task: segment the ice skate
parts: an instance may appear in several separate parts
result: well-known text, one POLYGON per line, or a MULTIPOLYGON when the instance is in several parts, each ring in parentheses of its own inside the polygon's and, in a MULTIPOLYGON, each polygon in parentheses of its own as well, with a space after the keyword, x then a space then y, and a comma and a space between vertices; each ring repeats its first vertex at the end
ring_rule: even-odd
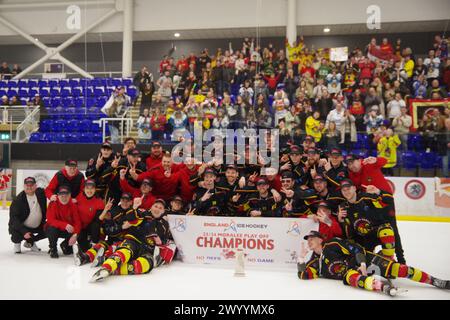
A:
POLYGON ((73 254, 74 262, 76 266, 80 266, 85 264, 89 262, 89 261, 86 255, 82 252, 80 252, 78 244, 74 244, 73 247, 73 254))
POLYGON ((431 284, 436 287, 442 289, 450 290, 450 281, 438 279, 437 278, 433 278, 431 284))
POLYGON ((54 249, 50 249, 49 252, 51 258, 59 258, 58 252, 56 248, 52 248, 54 249))
POLYGON ((97 253, 93 261, 92 260, 91 268, 95 268, 99 266, 103 263, 105 259, 104 255, 105 251, 105 249, 106 248, 102 247, 97 251, 97 253))
POLYGON ((35 244, 37 243, 33 243, 31 247, 30 248, 31 251, 34 252, 39 252, 42 250, 35 244))
POLYGON ((162 258, 160 254, 160 250, 159 247, 156 246, 154 250, 153 259, 155 267, 155 268, 161 266, 163 263, 164 265, 164 260, 162 258))
POLYGON ((110 276, 110 272, 106 269, 102 268, 93 274, 93 275, 90 280, 91 283, 96 283, 94 282, 100 281, 110 276))
POLYGON ((13 247, 13 248, 15 254, 20 254, 21 252, 21 243, 15 243, 13 247))

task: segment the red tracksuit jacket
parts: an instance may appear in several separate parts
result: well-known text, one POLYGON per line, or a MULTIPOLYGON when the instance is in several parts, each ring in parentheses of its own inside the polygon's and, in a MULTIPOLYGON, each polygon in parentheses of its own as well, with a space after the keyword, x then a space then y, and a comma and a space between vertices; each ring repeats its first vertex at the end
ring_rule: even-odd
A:
POLYGON ((94 195, 93 197, 89 198, 82 192, 76 198, 77 202, 76 204, 78 208, 78 214, 80 218, 81 222, 81 228, 84 229, 92 222, 95 217, 96 213, 103 210, 105 206, 103 200, 99 198, 94 195))
POLYGON ((74 203, 70 200, 68 204, 64 205, 58 200, 49 203, 47 210, 47 220, 46 227, 51 226, 56 228, 62 231, 66 231, 66 226, 69 224, 73 226, 74 230, 74 234, 79 234, 82 226, 80 216, 79 216, 77 204, 74 203))
MULTIPOLYGON (((45 189, 45 193, 47 198, 50 199, 53 194, 56 194, 59 184, 57 176, 57 174, 56 173, 48 185, 45 189)), ((71 181, 77 178, 79 171, 72 177, 69 177, 64 167, 61 171, 64 176, 66 180, 71 181)), ((84 189, 84 183, 85 179, 83 174, 81 181, 79 191, 80 189, 80 191, 84 189)), ((78 195, 79 194, 75 195, 78 196, 78 195)))
POLYGON ((192 201, 194 193, 197 188, 197 186, 190 183, 190 179, 192 175, 196 175, 198 171, 198 165, 192 170, 188 169, 183 163, 183 167, 181 168, 179 172, 180 178, 179 183, 180 181, 180 196, 182 197, 183 201, 188 202, 192 201))
MULTIPOLYGON (((122 190, 122 191, 131 193, 134 199, 135 198, 142 197, 142 193, 139 188, 135 188, 130 185, 129 184, 126 179, 120 179, 120 186, 122 190)), ((156 198, 152 193, 150 193, 145 196, 144 197, 141 205, 140 208, 147 210, 149 210, 155 202, 156 198)))
POLYGON ((168 178, 164 175, 165 169, 160 165, 153 168, 149 171, 139 174, 138 178, 138 182, 142 182, 143 179, 148 178, 152 180, 153 184, 153 188, 152 193, 157 198, 161 198, 167 201, 169 201, 172 197, 176 195, 180 176, 179 172, 172 172, 170 177, 168 178))
POLYGON ((387 163, 387 159, 381 157, 377 157, 377 162, 374 164, 362 164, 360 172, 356 173, 349 170, 349 177, 353 182, 358 189, 362 189, 361 185, 373 185, 379 189, 387 192, 392 193, 393 191, 382 173, 381 168, 387 163))

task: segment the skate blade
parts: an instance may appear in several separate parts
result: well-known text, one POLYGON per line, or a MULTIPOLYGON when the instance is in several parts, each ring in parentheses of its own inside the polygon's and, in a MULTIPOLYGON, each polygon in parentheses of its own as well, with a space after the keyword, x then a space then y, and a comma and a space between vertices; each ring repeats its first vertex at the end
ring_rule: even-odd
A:
POLYGON ((102 246, 98 251, 97 254, 94 259, 91 265, 91 268, 95 268, 99 266, 99 262, 101 257, 103 257, 105 250, 102 246))
POLYGON ((81 266, 81 260, 79 256, 79 248, 77 244, 74 244, 73 247, 73 252, 74 264, 77 266, 81 266))
POLYGON ((397 296, 402 295, 407 293, 408 291, 407 289, 399 288, 395 288, 391 289, 390 295, 394 297, 397 296))

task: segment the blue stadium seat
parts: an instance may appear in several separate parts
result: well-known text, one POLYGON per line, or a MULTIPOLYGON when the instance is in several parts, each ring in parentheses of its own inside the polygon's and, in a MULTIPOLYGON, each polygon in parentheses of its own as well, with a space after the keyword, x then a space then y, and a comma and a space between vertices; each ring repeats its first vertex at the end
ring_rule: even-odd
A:
POLYGON ((24 87, 28 87, 28 79, 20 79, 18 82, 18 87, 20 88, 24 87))
POLYGON ((54 120, 52 131, 59 132, 60 132, 64 131, 67 123, 67 121, 63 120, 56 120, 55 122, 54 120))
POLYGON ((436 153, 432 152, 427 153, 425 152, 421 152, 423 153, 419 153, 419 157, 420 167, 422 169, 435 169, 438 165, 438 156, 436 153))
POLYGON ((68 134, 66 134, 66 142, 73 143, 78 143, 80 139, 80 134, 77 132, 72 132, 68 134))
POLYGON ((37 80, 29 79, 28 82, 28 87, 31 88, 38 87, 38 82, 37 80))
POLYGON ((59 80, 54 79, 50 79, 48 82, 48 85, 53 88, 54 87, 59 87, 59 80))
POLYGON ((47 119, 40 121, 40 128, 39 128, 41 132, 48 132, 52 131, 53 125, 53 121, 48 119, 47 119))
POLYGON ((418 158, 416 153, 412 151, 406 151, 401 154, 401 161, 403 168, 408 169, 416 169, 418 166, 418 158))
POLYGON ((410 150, 413 150, 417 152, 421 152, 424 151, 423 138, 420 134, 413 134, 408 136, 408 146, 410 150))
POLYGON ((133 79, 129 78, 126 78, 122 79, 122 85, 127 87, 132 85, 133 83, 133 79))
POLYGON ((42 133, 38 132, 35 132, 30 135, 29 142, 40 142, 42 137, 42 133))
POLYGON ((63 132, 59 132, 61 133, 56 134, 53 141, 59 143, 65 143, 67 142, 67 138, 69 134, 63 132))
POLYGON ((86 105, 85 105, 88 109, 96 105, 96 99, 91 97, 90 97, 86 99, 86 105))
POLYGON ((8 88, 7 96, 10 98, 14 97, 12 96, 17 96, 18 94, 18 90, 16 88, 12 89, 14 88, 10 88, 9 90, 8 88))
POLYGON ((102 108, 106 103, 109 98, 105 96, 101 97, 97 97, 96 101, 96 105, 98 108, 102 108))
POLYGON ((66 126, 65 131, 70 132, 79 131, 80 127, 80 121, 78 120, 71 120, 69 121, 68 121, 66 126))
POLYGON ((96 86, 94 89, 94 95, 97 97, 104 96, 105 94, 105 88, 101 86, 96 86))
POLYGON ((21 87, 23 88, 20 88, 18 92, 20 98, 21 97, 28 97, 29 95, 29 89, 25 87, 21 87))
POLYGON ((132 86, 129 87, 128 86, 126 91, 128 95, 129 95, 131 99, 133 99, 137 97, 137 91, 136 87, 132 86))
POLYGON ((122 79, 118 78, 113 78, 111 82, 114 87, 122 86, 122 79))
POLYGON ((51 105, 54 109, 55 108, 59 106, 61 106, 61 98, 59 97, 53 97, 55 98, 51 98, 51 105))
POLYGON ((38 81, 38 86, 41 87, 46 87, 50 86, 48 84, 48 80, 46 79, 42 79, 38 81))
POLYGON ((0 97, 7 95, 7 91, 4 89, 0 89, 0 97))
POLYGON ((50 93, 50 88, 48 87, 39 87, 40 89, 39 88, 39 93, 41 97, 49 97, 50 93))
POLYGON ((62 98, 61 103, 64 108, 68 108, 69 107, 74 106, 74 102, 72 97, 64 97, 66 98, 62 98))
POLYGON ((80 79, 76 78, 73 78, 69 80, 69 84, 72 88, 75 87, 79 87, 80 85, 80 79))
POLYGON ((52 97, 52 98, 60 96, 60 88, 54 87, 50 89, 50 97, 52 97))
POLYGON ((69 87, 70 85, 70 83, 68 79, 60 79, 59 82, 59 86, 62 87, 69 87))
POLYGON ((8 81, 0 80, 0 88, 7 88, 8 87, 7 82, 8 81))
POLYGON ((43 133, 41 136, 40 142, 45 143, 50 143, 54 141, 55 141, 56 134, 52 132, 45 132, 47 133, 43 133))
POLYGON ((18 86, 18 80, 8 80, 8 88, 17 88, 18 86))
POLYGON ((40 93, 38 92, 38 88, 37 87, 33 87, 28 90, 28 95, 30 98, 34 98, 36 94, 40 93))
POLYGON ((83 92, 82 89, 82 87, 78 86, 76 87, 72 87, 72 91, 71 91, 73 96, 75 97, 76 96, 81 96, 83 92))
POLYGON ((71 88, 69 87, 63 87, 60 92, 60 96, 62 97, 66 97, 71 96, 71 88))
POLYGON ((84 86, 86 87, 82 87, 82 95, 85 97, 90 97, 94 95, 93 87, 84 86))

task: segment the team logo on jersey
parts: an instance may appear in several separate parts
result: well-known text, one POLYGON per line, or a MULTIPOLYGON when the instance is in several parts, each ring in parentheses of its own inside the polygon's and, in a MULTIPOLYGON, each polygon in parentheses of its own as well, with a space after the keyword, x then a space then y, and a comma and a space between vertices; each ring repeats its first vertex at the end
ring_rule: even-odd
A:
POLYGON ((345 261, 335 261, 329 265, 328 270, 331 275, 342 275, 346 272, 347 268, 347 265, 345 261))
POLYGON ((404 191, 407 197, 414 200, 418 200, 422 198, 425 195, 426 189, 425 185, 419 180, 413 179, 415 180, 411 180, 405 184, 404 191))
POLYGON ((366 219, 362 218, 358 219, 354 222, 354 228, 358 234, 363 235, 363 236, 368 234, 370 232, 371 228, 370 221, 366 219))

